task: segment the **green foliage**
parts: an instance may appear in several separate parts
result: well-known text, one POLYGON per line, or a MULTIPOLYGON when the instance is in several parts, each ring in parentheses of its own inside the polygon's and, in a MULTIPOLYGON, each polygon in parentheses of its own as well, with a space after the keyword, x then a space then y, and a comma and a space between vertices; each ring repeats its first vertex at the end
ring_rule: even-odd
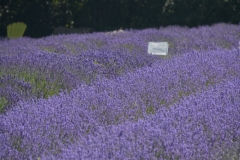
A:
POLYGON ((7 104, 8 102, 5 97, 0 97, 0 114, 2 112, 4 108, 7 104))
POLYGON ((148 106, 146 110, 146 113, 149 114, 155 114, 155 110, 154 106, 148 106))
POLYGON ((6 28, 8 24, 19 21, 24 22, 28 27, 24 36, 39 37, 50 35, 53 33, 53 29, 59 26, 73 27, 77 28, 84 27, 90 27, 94 29, 94 31, 100 31, 113 30, 121 28, 125 29, 132 28, 137 28, 139 29, 172 25, 176 25, 194 27, 201 25, 207 25, 222 22, 238 24, 240 20, 240 0, 201 0, 203 1, 195 0, 149 0, 133 1, 123 0, 119 1, 113 0, 86 0, 82 1, 72 0, 66 0, 62 1, 58 0, 37 0, 27 3, 23 0, 13 1, 4 0, 0 2, 0 35, 6 35, 6 28))
POLYGON ((203 1, 195 0, 173 0, 174 3, 167 6, 166 9, 167 15, 165 16, 172 20, 169 24, 177 24, 177 25, 193 27, 201 25, 208 25, 221 22, 233 23, 238 24, 240 19, 238 15, 239 15, 240 7, 240 1, 232 0, 201 0, 203 1))
POLYGON ((72 15, 76 12, 81 9, 82 3, 81 1, 63 0, 65 1, 55 0, 51 1, 47 0, 35 0, 30 2, 32 3, 27 3, 23 0, 13 1, 8 1, 0 1, 0 35, 6 36, 6 29, 7 25, 16 22, 24 22, 28 26, 26 30, 25 36, 35 37, 39 37, 46 36, 52 34, 54 28, 58 26, 67 26, 72 27, 73 16, 72 15))
MULTIPOLYGON (((12 86, 17 93, 19 93, 24 96, 28 95, 28 93, 33 97, 40 98, 44 98, 46 99, 54 95, 56 95, 62 91, 67 90, 65 91, 70 91, 72 88, 67 84, 62 81, 62 77, 63 78, 61 74, 51 72, 48 76, 42 71, 35 70, 33 71, 27 69, 23 67, 24 68, 14 66, 6 68, 5 69, 3 65, 0 70, 0 78, 4 76, 12 76, 16 78, 17 79, 22 80, 25 82, 29 82, 31 87, 32 88, 25 88, 20 85, 14 83, 14 79, 13 81, 7 81, 2 84, 0 84, 0 87, 4 88, 8 86, 12 86)), ((8 101, 7 97, 0 97, 0 112, 4 112, 3 111, 7 106, 11 105, 8 101)))

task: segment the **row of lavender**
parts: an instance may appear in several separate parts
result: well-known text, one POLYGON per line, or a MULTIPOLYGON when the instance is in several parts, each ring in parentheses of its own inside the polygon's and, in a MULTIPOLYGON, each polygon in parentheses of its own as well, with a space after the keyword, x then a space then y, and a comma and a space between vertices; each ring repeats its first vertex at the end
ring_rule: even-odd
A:
POLYGON ((39 156, 43 159, 72 159, 82 158, 87 159, 120 159, 124 157, 128 159, 140 158, 147 159, 174 156, 182 159, 187 158, 192 159, 197 158, 213 158, 210 156, 223 156, 231 150, 233 155, 238 152, 238 148, 228 148, 239 143, 239 110, 238 106, 240 102, 239 96, 240 60, 239 50, 220 50, 198 52, 194 51, 162 62, 156 62, 151 66, 126 74, 113 80, 109 79, 103 79, 96 81, 90 86, 82 84, 68 94, 62 93, 58 96, 51 97, 47 100, 42 99, 22 102, 0 117, 0 123, 1 159, 35 159, 39 156), (151 121, 151 115, 157 115, 151 121), (70 150, 64 147, 70 145, 70 150))
POLYGON ((153 159, 151 160, 159 159, 163 160, 170 159, 240 159, 240 110, 239 106, 240 102, 240 76, 217 85, 211 86, 208 90, 183 98, 180 102, 173 105, 169 108, 164 107, 158 110, 155 115, 147 117, 136 122, 126 122, 117 126, 113 125, 108 127, 99 125, 95 127, 93 134, 82 134, 78 138, 78 142, 73 145, 63 146, 61 154, 53 154, 41 156, 41 159, 67 159, 71 160, 80 159, 88 160, 97 159, 153 159))
MULTIPOLYGON (((2 42, 0 52, 0 94, 3 104, 14 106, 10 111, 0 116, 0 136, 2 153, 0 159, 27 159, 31 157, 35 158, 44 153, 56 154, 61 152, 65 145, 71 144, 76 141, 79 143, 87 137, 96 134, 96 127, 102 126, 108 136, 107 126, 137 121, 159 112, 162 107, 170 107, 177 104, 186 96, 205 90, 211 85, 218 83, 232 77, 239 77, 239 54, 237 50, 221 50, 221 48, 234 48, 240 35, 238 26, 221 24, 213 27, 203 27, 191 30, 175 27, 171 27, 160 30, 130 31, 123 34, 109 36, 104 33, 82 36, 72 35, 49 37, 40 40, 24 39, 2 42), (170 55, 178 55, 170 59, 160 59, 146 54, 146 41, 156 41, 169 40, 171 49, 170 55), (53 96, 65 88, 69 93, 73 88, 77 88, 68 95, 53 96), (195 51, 181 56, 181 54, 194 49, 202 51, 195 51), (216 49, 211 52, 202 52, 209 49, 216 49), (52 96, 49 100, 40 99, 36 98, 46 98, 52 96), (133 72, 132 71, 139 68, 143 69, 133 72), (87 87, 83 84, 92 84, 87 87), (124 73, 122 77, 116 78, 124 73), (30 97, 29 102, 25 102, 30 97), (84 48, 82 44, 88 47, 84 48), (113 79, 104 79, 104 77, 113 79)), ((156 153, 155 157, 159 157, 161 153, 156 153)), ((110 158, 117 155, 110 154, 110 158)), ((239 103, 233 100, 234 105, 239 103)))
POLYGON ((90 84, 95 81, 104 77, 109 78, 114 78, 127 72, 130 72, 145 65, 153 64, 154 58, 149 55, 142 57, 140 56, 136 58, 125 53, 104 51, 90 51, 77 56, 59 55, 42 51, 36 50, 35 53, 23 53, 15 54, 10 56, 0 55, 0 83, 1 81, 0 96, 5 97, 6 101, 5 106, 11 106, 21 99, 25 99, 28 97, 35 98, 47 98, 60 92, 65 90, 69 92, 78 85, 83 84, 90 84))
POLYGON ((213 26, 203 26, 198 28, 194 28, 190 29, 176 26, 172 26, 164 28, 155 29, 135 30, 127 30, 123 32, 114 34, 102 33, 87 34, 79 36, 77 35, 71 35, 51 36, 35 40, 28 38, 21 39, 12 41, 2 41, 0 45, 1 47, 0 53, 7 55, 18 54, 22 52, 26 53, 27 52, 35 53, 37 49, 53 53, 72 55, 77 55, 85 53, 92 51, 101 50, 111 52, 111 51, 115 52, 116 51, 122 53, 131 53, 137 57, 146 57, 147 45, 149 41, 167 41, 170 45, 169 51, 170 55, 174 55, 184 53, 193 50, 205 50, 221 48, 226 48, 230 49, 238 46, 238 42, 240 29, 237 25, 226 24, 222 23, 223 24, 217 24, 213 26))
POLYGON ((146 54, 147 52, 147 42, 152 41, 167 41, 170 45, 168 57, 188 52, 192 50, 212 50, 220 48, 229 49, 233 47, 237 47, 239 37, 240 29, 237 25, 222 24, 218 24, 211 27, 205 26, 203 27, 190 29, 177 27, 171 27, 156 29, 147 29, 142 31, 132 30, 117 34, 102 33, 88 34, 80 36, 76 35, 72 35, 52 36, 36 40, 28 38, 6 41, 1 41, 0 46, 0 111, 6 110, 17 103, 20 100, 28 98, 47 98, 50 96, 55 95, 64 90, 69 92, 79 84, 90 84, 101 77, 113 78, 123 74, 145 66, 150 66, 157 61, 162 60, 162 58, 146 54))

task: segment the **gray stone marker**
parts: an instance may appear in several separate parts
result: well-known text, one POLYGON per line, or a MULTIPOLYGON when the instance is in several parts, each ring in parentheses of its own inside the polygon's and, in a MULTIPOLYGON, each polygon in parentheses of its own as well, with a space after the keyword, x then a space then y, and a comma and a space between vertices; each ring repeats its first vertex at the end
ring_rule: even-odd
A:
POLYGON ((148 45, 148 54, 157 55, 167 55, 168 53, 168 46, 169 46, 167 42, 149 42, 148 45))

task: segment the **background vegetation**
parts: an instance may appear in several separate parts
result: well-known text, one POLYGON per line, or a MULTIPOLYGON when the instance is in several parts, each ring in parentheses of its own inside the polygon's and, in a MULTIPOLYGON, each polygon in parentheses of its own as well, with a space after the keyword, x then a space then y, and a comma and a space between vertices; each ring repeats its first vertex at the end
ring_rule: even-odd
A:
POLYGON ((16 1, 10 0, 0 0, 0 36, 6 36, 6 26, 12 22, 21 21, 27 24, 27 29, 24 36, 35 37, 41 37, 51 35, 55 27, 62 26, 78 28, 83 27, 91 27, 95 31, 104 31, 113 30, 121 28, 124 29, 133 28, 140 29, 172 25, 176 25, 194 27, 201 25, 209 25, 220 22, 238 24, 240 21, 240 0, 158 0, 97 0, 99 1, 91 0, 20 0, 16 1))

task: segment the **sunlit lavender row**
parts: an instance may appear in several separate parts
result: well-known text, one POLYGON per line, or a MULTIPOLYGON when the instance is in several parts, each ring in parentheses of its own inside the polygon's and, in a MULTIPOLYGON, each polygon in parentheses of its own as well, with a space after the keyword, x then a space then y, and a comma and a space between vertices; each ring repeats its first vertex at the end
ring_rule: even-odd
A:
POLYGON ((178 26, 157 29, 129 30, 122 33, 98 33, 79 35, 66 35, 52 36, 39 39, 24 38, 13 40, 0 40, 0 159, 120 159, 240 159, 240 129, 240 112, 239 108, 240 100, 240 52, 238 48, 240 37, 240 25, 220 24, 212 26, 204 26, 192 29, 177 27, 178 26), (162 57, 147 54, 147 45, 148 41, 167 41, 169 45, 169 55, 162 57))

